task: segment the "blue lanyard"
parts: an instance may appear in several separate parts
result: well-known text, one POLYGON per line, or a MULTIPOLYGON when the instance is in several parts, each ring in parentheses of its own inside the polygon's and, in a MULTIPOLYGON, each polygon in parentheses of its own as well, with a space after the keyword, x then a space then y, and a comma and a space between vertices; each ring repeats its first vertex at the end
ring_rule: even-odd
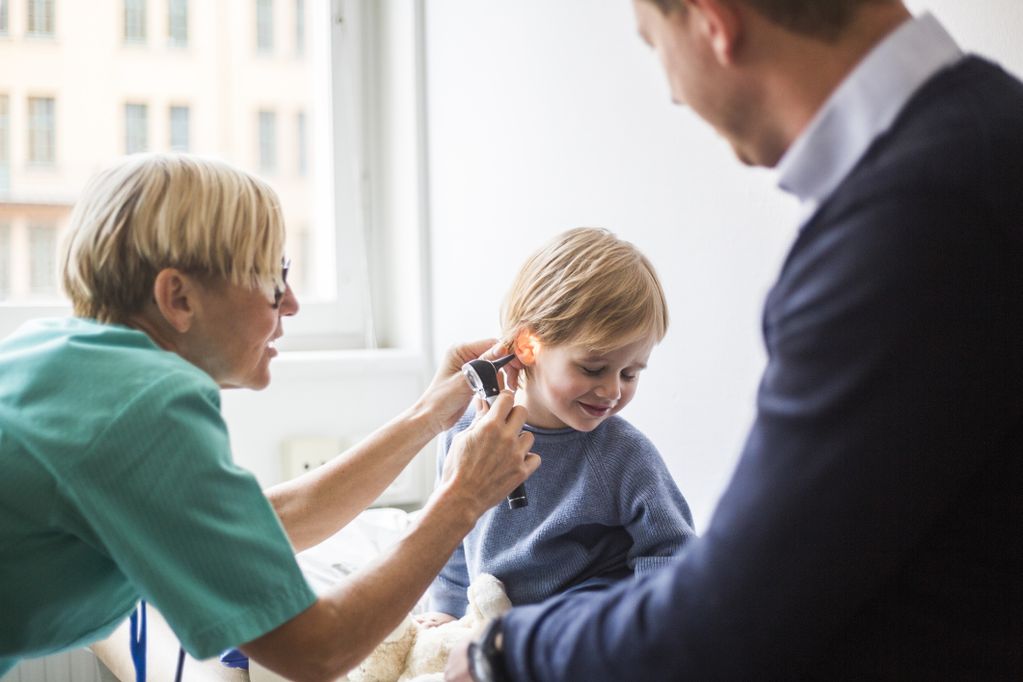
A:
MULTIPOLYGON (((145 682, 146 676, 146 601, 141 600, 137 609, 130 617, 130 650, 136 674, 136 682, 145 682), (138 626, 141 621, 141 627, 138 626)), ((179 651, 174 682, 181 682, 184 660, 184 649, 179 646, 179 651)))
POLYGON ((145 682, 146 678, 146 602, 141 600, 137 609, 130 617, 130 650, 136 674, 136 682, 145 682), (141 627, 138 626, 141 620, 141 627))

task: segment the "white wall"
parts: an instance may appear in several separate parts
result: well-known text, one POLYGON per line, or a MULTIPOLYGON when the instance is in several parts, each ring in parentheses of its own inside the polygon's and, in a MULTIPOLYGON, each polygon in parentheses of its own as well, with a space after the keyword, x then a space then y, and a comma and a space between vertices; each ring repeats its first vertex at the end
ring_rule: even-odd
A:
MULTIPOLYGON (((434 346, 440 350, 455 341, 497 334, 499 302, 523 258, 558 231, 580 225, 605 226, 637 244, 651 257, 663 278, 673 318, 668 336, 655 352, 635 401, 622 413, 654 439, 691 504, 699 528, 703 529, 737 459, 753 414, 754 394, 764 359, 759 333, 760 306, 793 236, 795 205, 773 188, 770 173, 742 168, 712 131, 687 110, 672 107, 658 62, 637 37, 630 0, 429 0, 426 9, 434 346)), ((1023 4, 1018 0, 986 0, 982 3, 935 0, 909 3, 915 11, 929 6, 967 47, 995 57, 1017 73, 1023 73, 1023 4)))

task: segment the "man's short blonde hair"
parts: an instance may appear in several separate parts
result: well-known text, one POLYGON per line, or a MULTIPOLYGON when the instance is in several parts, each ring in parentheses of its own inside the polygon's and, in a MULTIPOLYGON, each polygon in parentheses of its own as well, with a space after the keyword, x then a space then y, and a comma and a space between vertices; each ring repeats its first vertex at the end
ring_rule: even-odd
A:
POLYGON ((562 233, 530 257, 522 267, 502 307, 502 340, 510 346, 520 331, 529 329, 544 345, 579 344, 594 352, 607 352, 651 333, 659 343, 666 333, 669 319, 667 305, 660 281, 650 261, 632 244, 618 238, 608 230, 597 228, 577 228, 562 233))
POLYGON ((224 162, 185 154, 148 154, 130 156, 96 175, 87 185, 72 214, 62 265, 64 289, 71 299, 76 315, 106 322, 124 322, 151 299, 155 276, 167 267, 247 286, 267 288, 280 285, 285 233, 278 197, 267 183, 224 162))

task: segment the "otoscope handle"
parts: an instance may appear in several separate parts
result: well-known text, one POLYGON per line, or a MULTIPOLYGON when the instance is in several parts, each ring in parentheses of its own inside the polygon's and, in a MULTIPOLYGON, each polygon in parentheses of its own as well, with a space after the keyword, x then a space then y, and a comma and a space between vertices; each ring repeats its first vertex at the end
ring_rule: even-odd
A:
MULTIPOLYGON (((510 509, 516 509, 528 506, 528 499, 524 482, 513 490, 507 497, 507 502, 510 509)), ((492 405, 497 396, 486 396, 487 405, 492 405)))
MULTIPOLYGON (((462 368, 464 375, 470 386, 477 395, 487 401, 488 405, 492 405, 500 394, 500 389, 497 374, 498 369, 516 356, 508 355, 495 362, 479 359, 465 363, 462 368)), ((524 484, 520 484, 507 497, 509 508, 516 509, 528 506, 528 500, 524 484)))

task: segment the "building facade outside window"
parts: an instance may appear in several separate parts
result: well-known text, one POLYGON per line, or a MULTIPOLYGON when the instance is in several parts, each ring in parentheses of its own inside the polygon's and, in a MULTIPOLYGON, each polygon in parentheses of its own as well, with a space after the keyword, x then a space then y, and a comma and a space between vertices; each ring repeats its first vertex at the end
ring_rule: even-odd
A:
POLYGON ((269 53, 273 51, 273 5, 272 0, 256 0, 256 43, 257 51, 263 53, 269 53))
POLYGON ((123 0, 123 38, 126 43, 144 43, 146 39, 147 11, 146 4, 146 0, 123 0))
POLYGON ((7 35, 9 32, 9 23, 8 4, 7 0, 0 0, 0 35, 7 35))
POLYGON ((27 9, 27 33, 31 36, 53 36, 55 32, 55 15, 54 6, 55 0, 28 0, 27 9))
POLYGON ((52 166, 55 162, 56 131, 55 124, 55 99, 51 97, 29 97, 28 102, 28 163, 37 166, 52 166))
POLYGON ((185 152, 189 151, 190 145, 190 108, 187 106, 171 106, 169 110, 169 123, 170 135, 169 146, 172 151, 181 152, 185 152))
POLYGON ((31 295, 48 296, 54 294, 57 289, 57 231, 56 226, 48 224, 38 224, 29 226, 30 273, 29 278, 31 295))
POLYGON ((169 0, 168 7, 168 36, 169 44, 174 47, 185 47, 188 43, 188 0, 169 0))
POLYGON ((149 147, 148 142, 148 105, 137 103, 127 103, 125 107, 125 154, 132 154, 147 151, 149 147))
POLYGON ((259 111, 258 118, 258 131, 259 167, 261 171, 271 173, 277 171, 277 133, 276 129, 277 119, 275 111, 259 111))

